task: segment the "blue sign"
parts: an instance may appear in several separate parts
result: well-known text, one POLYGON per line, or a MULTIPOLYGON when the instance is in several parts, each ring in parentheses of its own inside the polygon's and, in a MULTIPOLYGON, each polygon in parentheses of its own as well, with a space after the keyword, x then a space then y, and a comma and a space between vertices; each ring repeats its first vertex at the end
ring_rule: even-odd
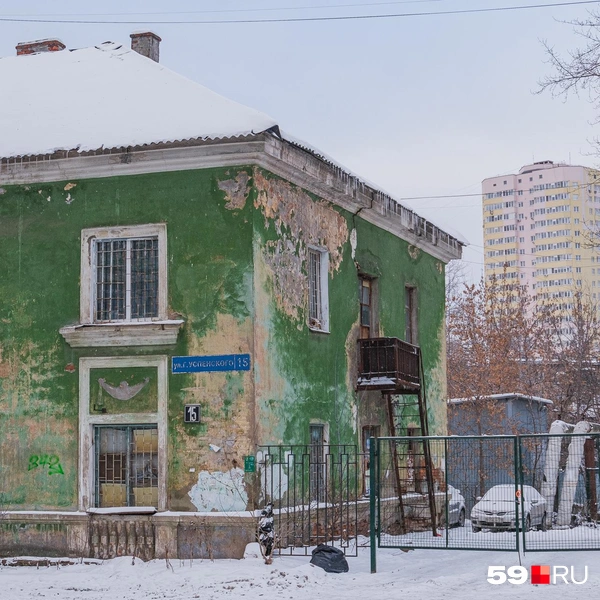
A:
POLYGON ((181 356, 172 358, 172 373, 218 372, 227 371, 249 371, 251 363, 250 354, 235 354, 231 355, 207 356, 181 356))

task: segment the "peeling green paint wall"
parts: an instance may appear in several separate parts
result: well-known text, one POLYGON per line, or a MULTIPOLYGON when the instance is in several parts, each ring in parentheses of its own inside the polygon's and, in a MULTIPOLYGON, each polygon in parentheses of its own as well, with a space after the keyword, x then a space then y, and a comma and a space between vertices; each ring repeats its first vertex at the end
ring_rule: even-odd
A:
MULTIPOLYGON (((307 443, 311 420, 329 424, 329 443, 358 443, 360 426, 386 421, 380 396, 354 392, 356 347, 358 332, 358 271, 378 277, 379 322, 381 335, 404 337, 404 286, 411 283, 419 288, 419 338, 423 351, 433 432, 445 431, 443 339, 444 268, 437 260, 361 219, 257 168, 223 168, 23 186, 5 186, 0 204, 0 508, 45 509, 77 508, 78 360, 84 356, 251 354, 254 368, 248 372, 168 375, 168 507, 172 510, 196 510, 192 491, 210 474, 222 473, 238 479, 244 455, 255 453, 257 443, 307 443), (79 321, 80 232, 86 227, 167 223, 169 314, 186 320, 176 345, 167 347, 72 349, 58 333, 59 327, 79 321), (328 248, 330 255, 329 289, 330 333, 311 332, 307 326, 307 246, 328 248), (183 424, 183 408, 186 403, 203 404, 202 424, 183 424), (50 457, 58 456, 63 473, 50 472, 50 457), (45 464, 32 468, 31 456, 47 457, 45 464), (355 229, 355 254, 350 240, 355 229)), ((90 402, 97 400, 99 376, 118 386, 121 373, 96 374, 90 402)), ((141 410, 153 410, 151 386, 140 396, 141 410)), ((107 413, 119 409, 102 395, 107 413)))
MULTIPOLYGON (((252 342, 252 205, 241 202, 240 195, 248 194, 251 170, 207 170, 24 186, 6 186, 0 201, 0 365, 0 500, 4 507, 42 509, 77 507, 78 361, 81 356, 156 354, 176 355, 251 352, 252 342), (88 227, 167 222, 169 308, 172 315, 183 314, 186 324, 175 347, 71 349, 58 333, 59 327, 79 321, 80 232, 88 227), (30 455, 59 455, 64 475, 50 475, 41 468, 28 471, 30 455), (225 192, 221 183, 231 179, 241 181, 243 190, 225 192)), ((194 509, 187 494, 198 478, 190 471, 230 469, 233 461, 250 451, 250 444, 241 438, 248 428, 247 416, 252 399, 251 375, 201 374, 169 376, 169 478, 170 506, 175 509, 194 509), (183 426, 183 404, 190 402, 203 403, 205 420, 201 425, 183 426), (228 449, 217 455, 207 447, 213 442, 228 449)), ((112 385, 121 382, 116 373, 112 385)))
MULTIPOLYGON (((256 347, 256 392, 261 443, 308 443, 309 423, 320 421, 329 425, 330 444, 359 442, 359 427, 381 423, 385 432, 386 414, 381 394, 372 392, 355 392, 356 374, 356 341, 359 336, 358 273, 377 277, 377 297, 380 335, 403 338, 405 329, 405 285, 417 286, 418 292, 419 341, 422 347, 432 433, 444 433, 446 429, 445 405, 444 320, 444 266, 440 261, 362 219, 323 201, 288 183, 258 170, 254 177, 258 195, 256 201, 254 255, 256 302, 255 339, 256 347), (330 333, 313 332, 307 326, 307 248, 310 244, 327 248, 331 258, 329 277, 330 333), (356 248, 353 259, 349 234, 356 229, 356 248)), ((417 424, 417 412, 412 419, 417 424)))

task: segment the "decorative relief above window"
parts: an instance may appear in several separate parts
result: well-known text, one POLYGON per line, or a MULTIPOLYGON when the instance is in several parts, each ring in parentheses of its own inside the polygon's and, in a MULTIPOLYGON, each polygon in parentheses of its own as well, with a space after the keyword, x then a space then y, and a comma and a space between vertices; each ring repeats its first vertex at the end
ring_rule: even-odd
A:
POLYGON ((84 229, 81 236, 81 264, 80 323, 61 328, 60 332, 68 343, 73 347, 161 345, 174 344, 183 321, 169 319, 167 313, 167 245, 165 224, 150 224, 146 225, 84 229))

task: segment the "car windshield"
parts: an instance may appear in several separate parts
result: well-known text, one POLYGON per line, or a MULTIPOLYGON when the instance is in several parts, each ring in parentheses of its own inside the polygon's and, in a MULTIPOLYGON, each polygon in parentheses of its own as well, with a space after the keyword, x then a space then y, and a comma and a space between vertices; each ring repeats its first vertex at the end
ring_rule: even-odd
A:
POLYGON ((529 502, 537 502, 541 499, 542 499, 535 489, 531 488, 527 488, 525 486, 523 490, 524 498, 525 500, 529 502))
POLYGON ((487 501, 505 501, 510 502, 515 500, 515 492, 514 488, 508 487, 502 487, 498 486, 491 489, 483 496, 482 500, 487 501))

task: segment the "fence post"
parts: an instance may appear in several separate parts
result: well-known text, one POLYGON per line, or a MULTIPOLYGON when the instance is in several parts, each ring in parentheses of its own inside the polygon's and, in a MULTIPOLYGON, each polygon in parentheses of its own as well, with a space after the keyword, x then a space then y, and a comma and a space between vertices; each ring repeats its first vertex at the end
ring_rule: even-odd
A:
MULTIPOLYGON (((448 548, 449 542, 449 513, 448 490, 448 439, 447 436, 444 440, 444 473, 445 495, 445 542, 446 548, 448 548)), ((460 519, 460 512, 459 517, 460 519)))
MULTIPOLYGON (((515 476, 515 526, 516 550, 520 555, 520 546, 519 541, 520 531, 524 530, 524 522, 520 528, 519 526, 520 521, 519 508, 519 503, 523 501, 522 497, 517 496, 517 492, 522 493, 520 486, 521 465, 520 462, 520 436, 514 436, 514 454, 515 476)), ((524 533, 523 538, 524 540, 524 533)))
POLYGON ((376 467, 376 458, 378 454, 376 450, 377 439, 373 437, 369 437, 369 459, 370 481, 369 493, 370 505, 370 551, 371 573, 376 573, 376 542, 377 538, 376 533, 376 503, 377 493, 376 488, 378 484, 378 475, 376 467))

